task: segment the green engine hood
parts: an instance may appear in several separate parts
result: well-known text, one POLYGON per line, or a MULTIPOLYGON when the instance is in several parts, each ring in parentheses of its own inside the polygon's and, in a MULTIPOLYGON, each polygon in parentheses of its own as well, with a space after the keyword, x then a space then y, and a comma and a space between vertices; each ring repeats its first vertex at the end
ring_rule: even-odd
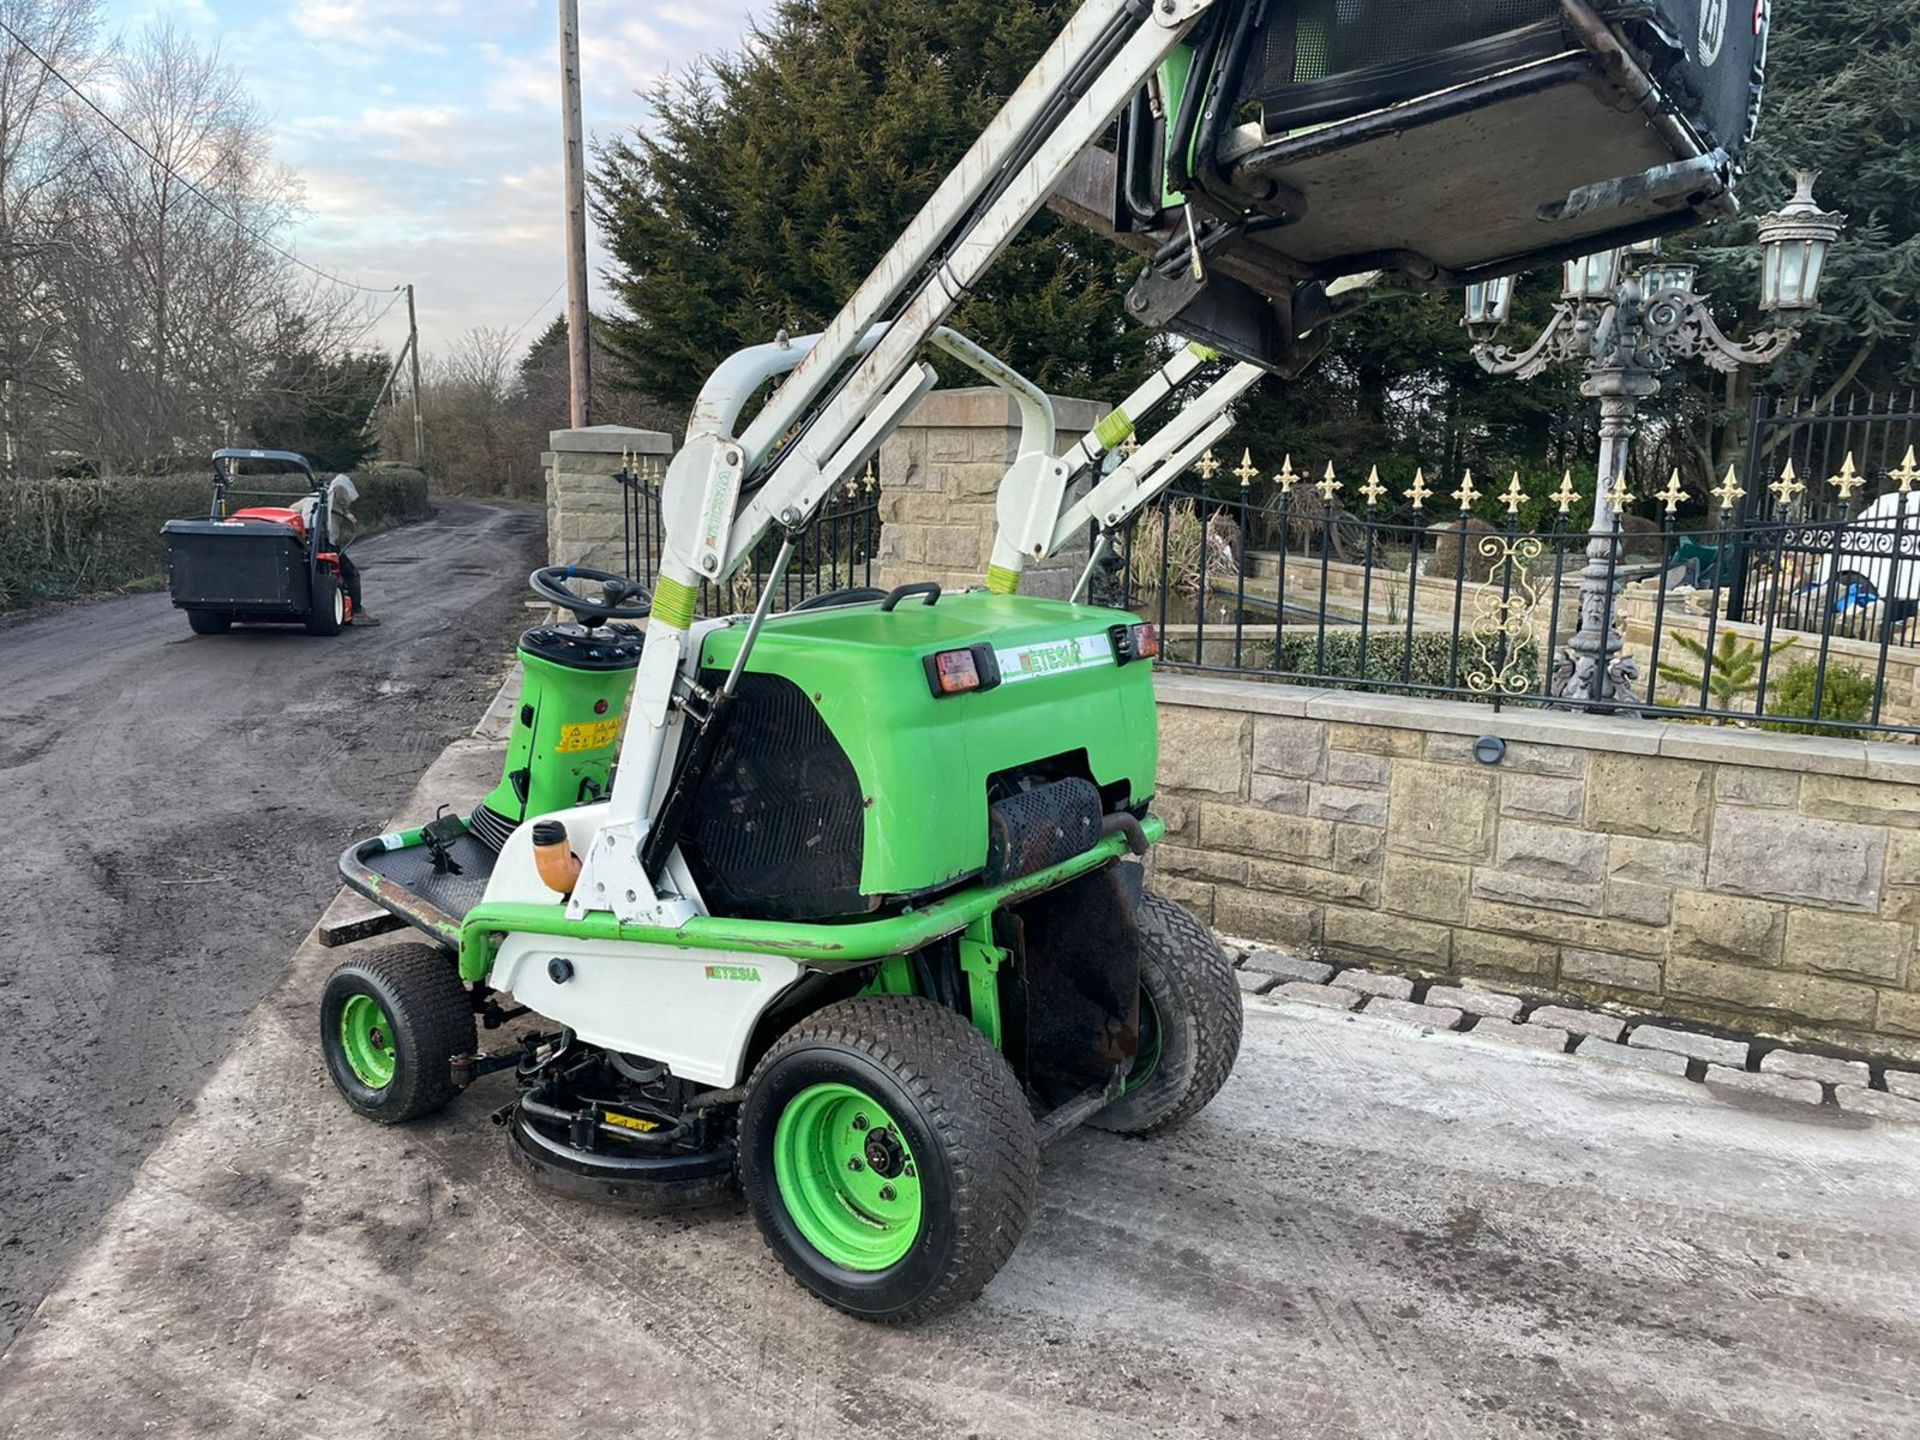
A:
MULTIPOLYGON (((887 613, 873 603, 771 617, 749 659, 748 671, 782 676, 804 691, 850 760, 864 792, 862 892, 871 897, 931 891, 981 870, 988 847, 988 777, 1072 752, 1085 752, 1085 773, 1100 787, 1123 787, 1136 805, 1151 796, 1157 760, 1157 729, 1150 663, 1116 664, 1108 630, 1135 618, 1113 610, 1014 595, 948 594, 930 607, 914 596, 887 613), (925 659, 939 651, 991 645, 1003 678, 992 690, 937 698, 931 693, 925 659)), ((711 671, 732 665, 745 624, 708 634, 701 663, 711 671)))

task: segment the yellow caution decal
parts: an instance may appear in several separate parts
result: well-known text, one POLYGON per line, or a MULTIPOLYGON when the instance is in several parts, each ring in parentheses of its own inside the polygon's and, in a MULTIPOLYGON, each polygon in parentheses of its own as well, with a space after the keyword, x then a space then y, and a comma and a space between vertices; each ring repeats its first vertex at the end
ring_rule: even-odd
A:
POLYGON ((563 725, 556 753, 566 754, 597 750, 617 743, 620 731, 621 716, 591 722, 563 725))
POLYGON ((646 1118, 626 1114, 606 1109, 603 1113, 603 1123, 617 1128, 643 1133, 650 1133, 662 1128, 661 1122, 646 1118))

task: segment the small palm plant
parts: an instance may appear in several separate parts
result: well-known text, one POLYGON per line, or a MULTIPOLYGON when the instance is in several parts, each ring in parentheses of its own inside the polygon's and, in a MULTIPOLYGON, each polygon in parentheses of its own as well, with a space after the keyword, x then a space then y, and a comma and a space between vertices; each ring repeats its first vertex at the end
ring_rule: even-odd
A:
MULTIPOLYGON (((1763 651, 1759 644, 1726 630, 1712 649, 1702 642, 1684 634, 1675 634, 1670 638, 1699 664, 1697 668, 1663 662, 1658 666, 1660 678, 1680 688, 1682 696, 1699 693, 1703 685, 1720 711, 1734 710, 1736 700, 1756 693, 1761 665, 1797 643, 1795 637, 1788 638, 1763 651)), ((1715 717, 1713 723, 1723 725, 1729 723, 1725 717, 1715 717)))

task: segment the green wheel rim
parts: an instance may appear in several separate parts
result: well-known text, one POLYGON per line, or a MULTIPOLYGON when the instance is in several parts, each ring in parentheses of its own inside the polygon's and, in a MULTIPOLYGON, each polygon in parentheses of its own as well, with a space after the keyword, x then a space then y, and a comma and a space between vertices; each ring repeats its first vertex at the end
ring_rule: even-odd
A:
POLYGON ((1139 1046, 1135 1061, 1122 1086, 1122 1095, 1132 1092, 1148 1081, 1157 1069, 1162 1054, 1162 1034, 1159 1013, 1150 994, 1142 988, 1139 1001, 1139 1046))
POLYGON ((396 1054, 391 1024, 383 1008, 370 995, 358 994, 350 997, 341 1011, 340 1032, 343 1049, 349 1065, 356 1077, 371 1089, 382 1089, 392 1081, 396 1066, 396 1054))
POLYGON ((918 1166, 893 1116, 864 1091, 843 1083, 819 1083, 802 1090, 784 1107, 776 1126, 773 1143, 774 1173, 782 1201, 801 1235, 830 1262, 855 1271, 882 1271, 904 1259, 911 1250, 922 1226, 923 1208, 918 1166))

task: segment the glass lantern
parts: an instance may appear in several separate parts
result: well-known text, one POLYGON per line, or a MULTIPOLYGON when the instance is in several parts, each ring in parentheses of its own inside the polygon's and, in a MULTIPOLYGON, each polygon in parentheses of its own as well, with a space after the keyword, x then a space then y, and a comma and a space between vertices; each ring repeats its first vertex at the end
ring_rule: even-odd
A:
POLYGON ((1641 271, 1642 293, 1648 296, 1671 290, 1693 292, 1699 268, 1696 264, 1674 261, 1663 261, 1646 267, 1641 271))
POLYGON ((1805 312, 1817 309, 1825 261, 1829 248, 1844 227, 1845 215, 1822 211, 1813 197, 1814 172, 1799 172, 1795 196, 1780 210, 1758 220, 1758 239, 1762 254, 1761 277, 1761 307, 1766 312, 1805 312))
POLYGON ((1573 301, 1603 301, 1611 296, 1619 271, 1620 253, 1615 249, 1565 262, 1562 299, 1573 301))
POLYGON ((1514 285, 1514 276, 1504 276, 1467 286, 1465 302, 1465 324, 1473 331, 1496 330, 1505 325, 1510 316, 1514 285))

